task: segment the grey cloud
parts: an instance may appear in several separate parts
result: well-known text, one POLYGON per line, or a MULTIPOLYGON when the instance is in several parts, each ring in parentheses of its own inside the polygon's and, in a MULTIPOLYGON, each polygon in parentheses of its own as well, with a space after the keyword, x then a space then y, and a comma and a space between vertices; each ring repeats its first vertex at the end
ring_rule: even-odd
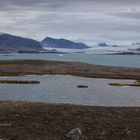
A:
POLYGON ((127 18, 138 19, 139 21, 140 17, 140 11, 136 12, 127 12, 117 13, 113 13, 113 15, 124 18, 127 18))
POLYGON ((104 40, 109 41, 119 41, 123 42, 128 41, 134 41, 139 38, 140 34, 140 10, 139 12, 140 4, 139 0, 105 0, 50 0, 0 0, 0 28, 2 32, 6 32, 33 38, 40 40, 46 36, 50 36, 54 37, 61 38, 65 37, 69 39, 81 41, 85 41, 90 43, 104 40))

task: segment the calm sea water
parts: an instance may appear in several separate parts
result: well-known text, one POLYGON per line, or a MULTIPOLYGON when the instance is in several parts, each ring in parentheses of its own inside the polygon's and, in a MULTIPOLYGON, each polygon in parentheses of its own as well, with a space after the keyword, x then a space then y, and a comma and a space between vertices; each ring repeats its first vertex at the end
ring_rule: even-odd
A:
POLYGON ((60 75, 50 76, 46 75, 44 76, 32 76, 10 77, 1 77, 0 79, 10 79, 35 80, 39 80, 41 84, 35 84, 31 85, 27 84, 0 84, 0 100, 22 101, 31 101, 35 102, 37 101, 41 102, 58 103, 66 103, 77 104, 87 105, 108 106, 140 106, 140 88, 138 87, 115 87, 107 85, 111 82, 131 83, 135 81, 125 80, 101 79, 86 78, 70 76, 58 76, 60 75), (76 86, 81 84, 87 85, 90 86, 86 89, 82 89, 78 88, 76 86))
POLYGON ((97 55, 81 53, 72 53, 70 54, 7 54, 0 54, 0 60, 7 60, 24 59, 41 60, 51 60, 68 61, 73 61, 86 62, 92 64, 104 65, 113 66, 120 66, 131 67, 135 67, 140 68, 140 55, 97 55))

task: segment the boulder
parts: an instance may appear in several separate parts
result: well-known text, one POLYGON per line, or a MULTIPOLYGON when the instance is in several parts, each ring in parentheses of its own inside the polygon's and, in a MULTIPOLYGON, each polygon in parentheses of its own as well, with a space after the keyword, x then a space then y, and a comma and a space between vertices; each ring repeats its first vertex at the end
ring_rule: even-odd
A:
POLYGON ((78 128, 74 128, 76 129, 72 129, 66 136, 65 140, 83 140, 83 138, 81 130, 78 128))

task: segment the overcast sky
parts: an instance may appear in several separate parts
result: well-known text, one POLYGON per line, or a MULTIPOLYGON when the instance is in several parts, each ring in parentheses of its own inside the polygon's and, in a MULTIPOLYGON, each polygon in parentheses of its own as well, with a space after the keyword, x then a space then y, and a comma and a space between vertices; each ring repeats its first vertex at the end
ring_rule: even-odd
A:
POLYGON ((38 40, 42 40, 44 38, 48 36, 56 38, 65 38, 70 39, 76 41, 80 41, 84 42, 88 44, 95 44, 99 42, 105 42, 113 44, 130 44, 133 42, 140 42, 140 0, 0 0, 0 32, 4 32, 21 36, 33 38, 38 40))

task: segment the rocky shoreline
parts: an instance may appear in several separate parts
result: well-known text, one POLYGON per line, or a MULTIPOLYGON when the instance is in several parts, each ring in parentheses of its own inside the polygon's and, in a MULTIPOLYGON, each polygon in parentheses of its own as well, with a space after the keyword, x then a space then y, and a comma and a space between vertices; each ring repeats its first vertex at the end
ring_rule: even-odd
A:
POLYGON ((82 132, 82 136, 84 140, 110 140, 108 139, 115 140, 129 140, 127 139, 134 140, 132 139, 139 140, 140 138, 140 108, 136 107, 105 107, 81 106, 76 105, 60 104, 35 103, 23 102, 6 102, 0 101, 0 138, 4 140, 47 140, 65 140, 71 130, 77 128, 76 130, 82 132))

